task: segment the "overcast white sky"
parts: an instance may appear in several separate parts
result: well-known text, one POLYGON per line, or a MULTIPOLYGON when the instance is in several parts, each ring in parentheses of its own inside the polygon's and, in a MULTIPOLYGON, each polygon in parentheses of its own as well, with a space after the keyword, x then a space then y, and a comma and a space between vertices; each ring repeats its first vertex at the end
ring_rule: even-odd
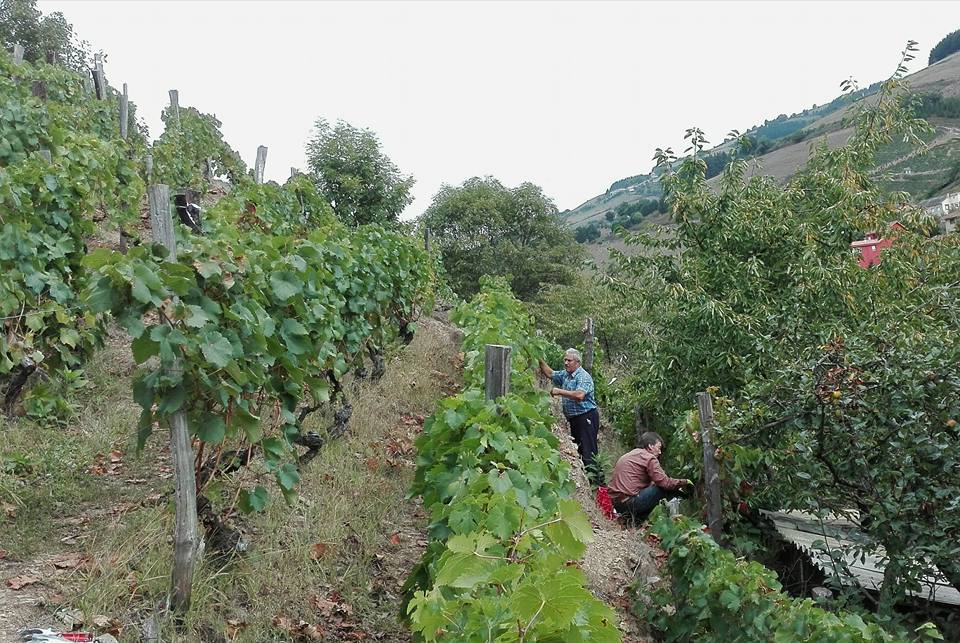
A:
POLYGON ((42 12, 62 10, 79 35, 108 53, 107 79, 118 88, 125 81, 154 138, 161 132, 160 112, 172 87, 180 90, 180 102, 218 116, 226 139, 251 166, 258 144, 269 146, 266 177, 285 181, 291 166, 305 167, 304 146, 316 118, 339 119, 376 131, 389 158, 418 181, 404 219, 420 214, 443 183, 458 184, 471 176, 491 174, 510 186, 529 180, 542 186, 560 209, 573 208, 624 176, 648 172, 655 146, 681 148, 684 129, 697 124, 717 144, 731 128, 743 130, 781 113, 792 113, 836 97, 840 81, 852 75, 865 86, 890 74, 907 39, 918 40, 921 50, 910 71, 922 69, 933 44, 960 26, 960 3, 950 2, 351 2, 89 2, 39 1, 42 12))

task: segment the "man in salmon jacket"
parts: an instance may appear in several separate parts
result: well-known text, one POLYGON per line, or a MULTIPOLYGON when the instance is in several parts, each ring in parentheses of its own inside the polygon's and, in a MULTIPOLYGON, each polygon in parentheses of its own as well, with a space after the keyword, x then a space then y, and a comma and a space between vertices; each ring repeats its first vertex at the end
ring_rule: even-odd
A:
POLYGON ((629 515, 635 524, 643 521, 661 499, 669 499, 684 495, 692 488, 693 482, 687 479, 677 479, 667 476, 663 470, 658 459, 662 451, 663 440, 656 432, 645 432, 640 436, 638 447, 620 457, 614 468, 609 486, 609 495, 617 512, 629 515))

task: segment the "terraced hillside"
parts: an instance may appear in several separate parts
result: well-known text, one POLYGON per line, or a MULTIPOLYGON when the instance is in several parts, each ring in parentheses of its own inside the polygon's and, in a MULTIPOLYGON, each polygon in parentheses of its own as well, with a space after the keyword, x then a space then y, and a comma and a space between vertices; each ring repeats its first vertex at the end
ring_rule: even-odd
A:
MULTIPOLYGON (((886 188, 908 192, 919 203, 960 189, 960 52, 933 64, 909 76, 906 81, 921 100, 919 111, 936 129, 927 139, 927 148, 919 150, 902 143, 892 144, 879 155, 876 175, 886 188)), ((843 144, 854 131, 849 125, 850 117, 861 101, 875 100, 874 85, 858 92, 855 100, 840 98, 829 104, 768 122, 746 133, 759 139, 765 138, 772 149, 751 161, 749 174, 762 174, 785 180, 805 165, 814 146, 823 142, 832 147, 843 144)), ((600 228, 600 235, 586 244, 592 257, 602 262, 609 247, 618 245, 611 230, 612 224, 624 220, 615 214, 642 200, 661 197, 657 177, 647 174, 618 180, 605 192, 561 214, 572 228, 593 224, 600 228)), ((714 147, 708 154, 720 155, 729 150, 730 142, 714 147)), ((662 213, 656 213, 643 220, 653 217, 662 222, 662 213)))

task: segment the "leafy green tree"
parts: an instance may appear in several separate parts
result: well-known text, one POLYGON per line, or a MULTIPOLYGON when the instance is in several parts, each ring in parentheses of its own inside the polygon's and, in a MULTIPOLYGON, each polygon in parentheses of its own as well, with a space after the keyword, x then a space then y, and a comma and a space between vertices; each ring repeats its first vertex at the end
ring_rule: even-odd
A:
POLYGON ((378 136, 370 130, 357 128, 341 120, 332 126, 324 118, 315 122, 315 131, 306 148, 307 159, 311 174, 319 190, 328 200, 339 218, 349 224, 360 225, 373 222, 382 223, 396 221, 399 215, 412 200, 410 191, 415 182, 412 177, 403 175, 395 164, 381 151, 378 136))
POLYGON ((484 275, 508 276, 513 290, 520 299, 528 300, 537 294, 542 285, 552 283, 571 283, 584 252, 576 243, 572 234, 561 226, 556 207, 538 186, 528 182, 509 189, 493 177, 474 177, 457 186, 444 185, 434 197, 431 205, 419 220, 420 226, 428 229, 440 252, 443 264, 455 292, 466 298, 478 292, 480 277, 484 275))
POLYGON ((36 8, 36 0, 0 0, 0 43, 6 49, 12 49, 15 44, 21 44, 24 48, 24 58, 30 62, 43 61, 50 55, 54 56, 59 63, 76 71, 84 70, 90 57, 89 47, 88 43, 78 41, 71 26, 60 11, 44 15, 36 8))
POLYGON ((600 227, 598 222, 595 221, 583 226, 577 228, 574 234, 575 240, 579 243, 587 243, 601 237, 601 232, 600 227))
POLYGON ((933 64, 960 50, 960 29, 947 35, 933 47, 929 55, 928 64, 933 64))
MULTIPOLYGON (((876 102, 859 110, 857 132, 843 148, 818 147, 806 168, 783 186, 763 176, 745 180, 745 162, 735 161, 725 170, 717 194, 707 185, 700 130, 688 130, 691 155, 661 178, 676 226, 670 234, 627 234, 627 240, 648 250, 618 262, 617 283, 638 316, 651 324, 636 340, 638 402, 654 410, 662 427, 690 410, 695 392, 707 387, 730 400, 721 413, 717 439, 724 456, 725 493, 730 501, 740 500, 741 480, 759 490, 749 500, 759 507, 854 514, 869 540, 862 549, 876 553, 882 545, 888 560, 880 602, 881 611, 890 614, 898 598, 919 587, 917 578, 938 568, 959 588, 960 478, 960 403, 960 340, 956 274, 960 268, 960 247, 955 236, 926 238, 923 213, 906 202, 906 194, 885 194, 870 177, 877 150, 895 136, 919 143, 929 126, 909 113, 909 96, 901 80, 915 47, 910 43, 897 72, 884 85, 876 102), (849 245, 871 229, 895 236, 894 246, 884 251, 880 264, 869 269, 859 267, 849 245), (888 223, 900 220, 907 230, 890 231, 888 223)), ((695 476, 700 446, 695 439, 695 418, 675 431, 668 451, 679 455, 687 467, 683 475, 695 476)), ((670 167, 676 159, 669 151, 658 151, 658 163, 670 167)))

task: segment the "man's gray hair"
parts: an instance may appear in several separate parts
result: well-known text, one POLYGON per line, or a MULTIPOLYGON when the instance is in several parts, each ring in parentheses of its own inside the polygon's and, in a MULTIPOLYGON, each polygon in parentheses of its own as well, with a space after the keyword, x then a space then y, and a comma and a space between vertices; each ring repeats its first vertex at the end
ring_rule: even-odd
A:
POLYGON ((574 348, 569 348, 565 351, 565 355, 572 357, 578 361, 582 363, 582 356, 580 351, 574 348))

